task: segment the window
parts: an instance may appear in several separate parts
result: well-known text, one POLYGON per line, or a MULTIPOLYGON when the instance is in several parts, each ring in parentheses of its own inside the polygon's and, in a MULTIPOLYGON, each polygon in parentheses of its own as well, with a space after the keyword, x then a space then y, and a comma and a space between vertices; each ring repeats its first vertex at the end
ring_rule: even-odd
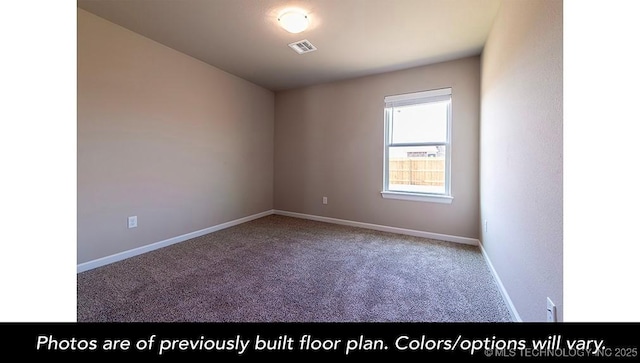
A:
POLYGON ((451 203, 452 199, 450 187, 451 183, 451 88, 440 89, 385 97, 385 135, 384 182, 382 194, 384 198, 424 201, 443 203, 451 203))

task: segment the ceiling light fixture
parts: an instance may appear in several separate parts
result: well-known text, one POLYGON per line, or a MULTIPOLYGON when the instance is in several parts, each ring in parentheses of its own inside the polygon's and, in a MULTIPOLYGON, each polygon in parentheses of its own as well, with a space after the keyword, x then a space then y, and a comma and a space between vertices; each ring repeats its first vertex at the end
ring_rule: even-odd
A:
POLYGON ((304 12, 297 10, 290 10, 285 12, 278 17, 278 20, 281 26, 287 31, 291 33, 299 33, 303 31, 308 27, 309 23, 309 18, 304 12))

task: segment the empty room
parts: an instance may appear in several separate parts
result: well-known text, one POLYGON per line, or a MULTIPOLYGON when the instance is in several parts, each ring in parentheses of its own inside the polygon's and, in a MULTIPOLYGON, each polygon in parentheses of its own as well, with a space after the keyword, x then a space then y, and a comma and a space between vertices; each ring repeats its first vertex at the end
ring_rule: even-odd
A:
POLYGON ((335 0, 319 1, 249 0, 79 0, 77 10, 77 321, 82 322, 526 322, 563 321, 563 6, 562 0, 335 0))

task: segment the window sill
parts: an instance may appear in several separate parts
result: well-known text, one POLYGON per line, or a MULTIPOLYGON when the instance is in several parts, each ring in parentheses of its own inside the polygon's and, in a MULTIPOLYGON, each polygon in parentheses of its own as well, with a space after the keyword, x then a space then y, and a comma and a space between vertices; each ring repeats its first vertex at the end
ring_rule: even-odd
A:
POLYGON ((383 198, 388 199, 393 199, 415 201, 437 203, 447 204, 451 204, 453 200, 452 196, 439 195, 431 194, 422 194, 405 192, 387 191, 382 191, 381 194, 383 198))

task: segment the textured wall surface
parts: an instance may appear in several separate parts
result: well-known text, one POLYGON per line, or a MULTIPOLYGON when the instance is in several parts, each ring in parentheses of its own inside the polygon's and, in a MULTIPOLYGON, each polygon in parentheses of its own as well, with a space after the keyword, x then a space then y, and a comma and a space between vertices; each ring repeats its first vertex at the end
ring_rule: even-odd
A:
POLYGON ((563 251, 562 170, 563 166, 562 121, 562 64, 562 2, 555 0, 534 1, 504 1, 498 14, 482 55, 481 148, 481 221, 487 221, 487 232, 481 231, 481 241, 523 321, 544 321, 546 317, 546 297, 550 297, 558 307, 559 317, 562 318, 563 294, 563 251))
POLYGON ((276 209, 465 237, 478 238, 479 202, 478 180, 479 170, 479 144, 480 57, 471 57, 459 60, 339 82, 324 84, 276 93, 275 156, 275 183, 274 204, 276 209), (399 200, 383 199, 380 193, 383 181, 384 96, 441 88, 452 87, 452 194, 454 199, 451 205, 399 200), (322 205, 322 196, 328 196, 328 205, 322 205))
POLYGON ((187 233, 267 210, 273 208, 273 158, 274 94, 269 91, 150 40, 82 10, 78 11, 78 264, 187 233), (127 216, 138 215, 138 228, 127 229, 127 216))

